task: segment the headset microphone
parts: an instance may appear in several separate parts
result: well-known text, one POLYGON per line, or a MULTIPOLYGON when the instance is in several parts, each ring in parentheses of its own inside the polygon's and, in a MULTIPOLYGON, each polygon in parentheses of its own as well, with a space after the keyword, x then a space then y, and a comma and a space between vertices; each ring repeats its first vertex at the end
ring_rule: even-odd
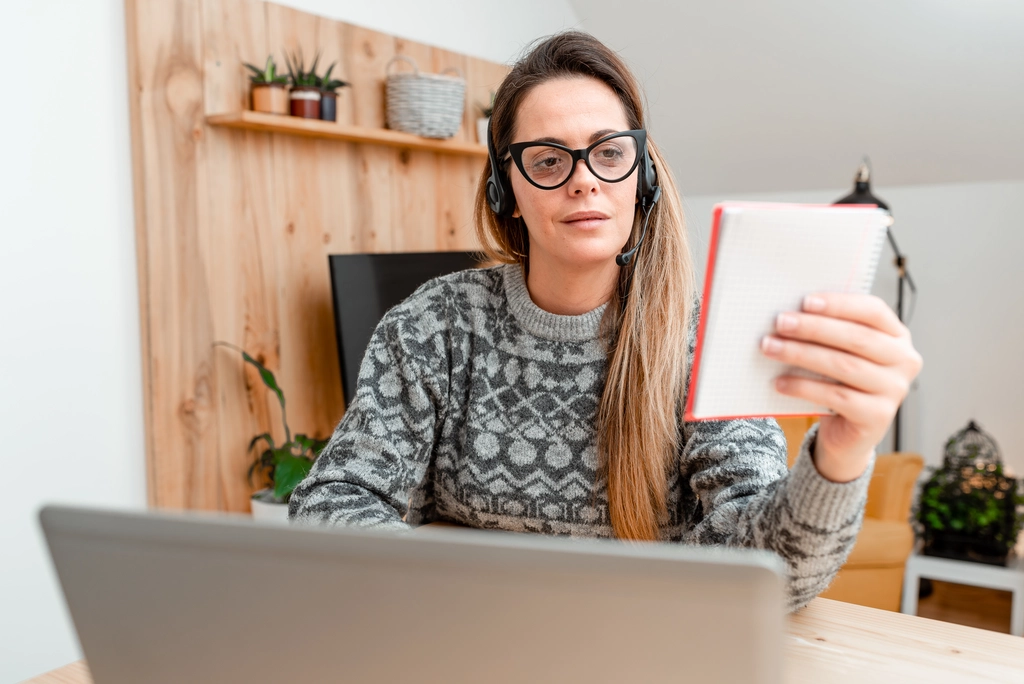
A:
POLYGON ((635 246, 627 252, 620 254, 616 256, 616 262, 620 267, 628 265, 632 260, 641 246, 645 238, 650 217, 652 211, 654 206, 660 198, 661 192, 660 186, 654 186, 650 199, 644 197, 641 202, 641 206, 644 213, 644 221, 641 234, 635 246))

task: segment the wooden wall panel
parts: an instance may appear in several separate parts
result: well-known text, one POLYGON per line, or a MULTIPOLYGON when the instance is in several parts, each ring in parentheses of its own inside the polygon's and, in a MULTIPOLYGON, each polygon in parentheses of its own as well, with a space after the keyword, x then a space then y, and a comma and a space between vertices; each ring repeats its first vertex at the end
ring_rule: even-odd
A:
MULTIPOLYGON (((397 155, 392 186, 392 204, 399 230, 396 236, 396 251, 431 251, 437 249, 432 224, 436 215, 437 199, 435 188, 435 179, 438 172, 438 155, 424 151, 406 150, 397 155)), ((435 48, 405 39, 395 39, 395 54, 408 56, 416 62, 420 70, 432 71, 435 48)), ((395 70, 408 71, 409 67, 403 63, 395 66, 395 70)), ((454 139, 460 139, 458 132, 454 139)))
POLYGON ((336 354, 327 255, 333 253, 471 249, 477 246, 471 227, 472 199, 484 161, 470 157, 206 126, 204 116, 249 107, 248 81, 241 62, 262 63, 270 52, 283 67, 285 53, 302 50, 308 62, 321 49, 321 66, 338 61, 333 74, 353 84, 339 93, 339 123, 384 127, 384 68, 394 54, 410 54, 426 72, 457 65, 467 78, 467 105, 457 139, 475 142, 477 109, 505 74, 507 67, 257 0, 126 0, 136 220, 146 410, 149 501, 156 507, 247 510, 251 490, 244 477, 250 459, 244 448, 252 436, 265 430, 283 438, 277 401, 234 351, 212 346, 218 339, 242 346, 273 370, 286 393, 291 430, 327 436, 344 411, 336 354))
MULTIPOLYGON (((359 252, 384 252, 399 251, 392 242, 393 211, 391 187, 395 165, 395 151, 370 145, 357 145, 355 158, 356 166, 356 197, 361 198, 374 198, 372 202, 360 201, 356 203, 355 229, 360 237, 359 252)), ((347 26, 344 47, 349 66, 351 87, 343 90, 352 99, 352 124, 369 127, 384 127, 385 121, 383 76, 388 62, 394 55, 395 42, 392 36, 360 27, 347 26)))
POLYGON ((213 325, 206 283, 200 268, 204 246, 199 231, 198 162, 204 126, 203 117, 202 42, 199 0, 186 0, 174 3, 128 1, 126 10, 129 56, 138 250, 147 431, 147 466, 150 501, 178 507, 214 507, 220 504, 216 489, 218 474, 216 435, 210 428, 217 420, 208 342, 213 325))

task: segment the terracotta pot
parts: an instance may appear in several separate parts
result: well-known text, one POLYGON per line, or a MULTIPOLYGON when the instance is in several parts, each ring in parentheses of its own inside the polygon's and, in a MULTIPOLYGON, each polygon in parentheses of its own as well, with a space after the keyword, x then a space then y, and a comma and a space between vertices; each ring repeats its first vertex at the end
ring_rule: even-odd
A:
POLYGON ((282 84, 262 84, 252 86, 252 107, 253 111, 284 115, 288 114, 289 108, 288 104, 289 100, 286 86, 282 84))
POLYGON ((290 114, 294 116, 311 119, 320 119, 320 114, 321 94, 320 90, 314 87, 305 86, 293 88, 290 93, 290 114))
POLYGON ((337 93, 332 91, 323 91, 320 104, 320 119, 327 121, 337 121, 337 93))

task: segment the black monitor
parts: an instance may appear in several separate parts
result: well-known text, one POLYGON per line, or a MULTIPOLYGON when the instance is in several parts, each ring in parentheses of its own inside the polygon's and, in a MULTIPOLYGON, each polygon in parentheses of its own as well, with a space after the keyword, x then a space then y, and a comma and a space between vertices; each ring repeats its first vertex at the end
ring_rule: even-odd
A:
POLYGON ((479 266, 480 254, 475 252, 427 252, 421 253, 365 254, 328 255, 339 364, 346 406, 355 395, 358 373, 364 353, 373 332, 386 311, 409 296, 422 284, 435 277, 479 266))

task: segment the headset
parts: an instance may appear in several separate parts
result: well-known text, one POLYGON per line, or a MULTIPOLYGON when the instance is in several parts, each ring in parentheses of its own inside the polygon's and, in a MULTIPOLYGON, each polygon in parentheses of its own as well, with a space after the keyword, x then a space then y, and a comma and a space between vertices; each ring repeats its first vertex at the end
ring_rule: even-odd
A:
MULTIPOLYGON (((651 212, 662 194, 656 170, 646 145, 638 162, 638 178, 636 195, 640 209, 644 215, 644 221, 640 238, 632 249, 616 256, 616 262, 620 267, 628 265, 632 261, 644 240, 651 212)), ((502 218, 510 217, 515 207, 515 200, 509 179, 500 169, 491 131, 491 124, 489 120, 487 131, 487 144, 491 173, 486 184, 486 193, 489 207, 496 216, 502 218)))

